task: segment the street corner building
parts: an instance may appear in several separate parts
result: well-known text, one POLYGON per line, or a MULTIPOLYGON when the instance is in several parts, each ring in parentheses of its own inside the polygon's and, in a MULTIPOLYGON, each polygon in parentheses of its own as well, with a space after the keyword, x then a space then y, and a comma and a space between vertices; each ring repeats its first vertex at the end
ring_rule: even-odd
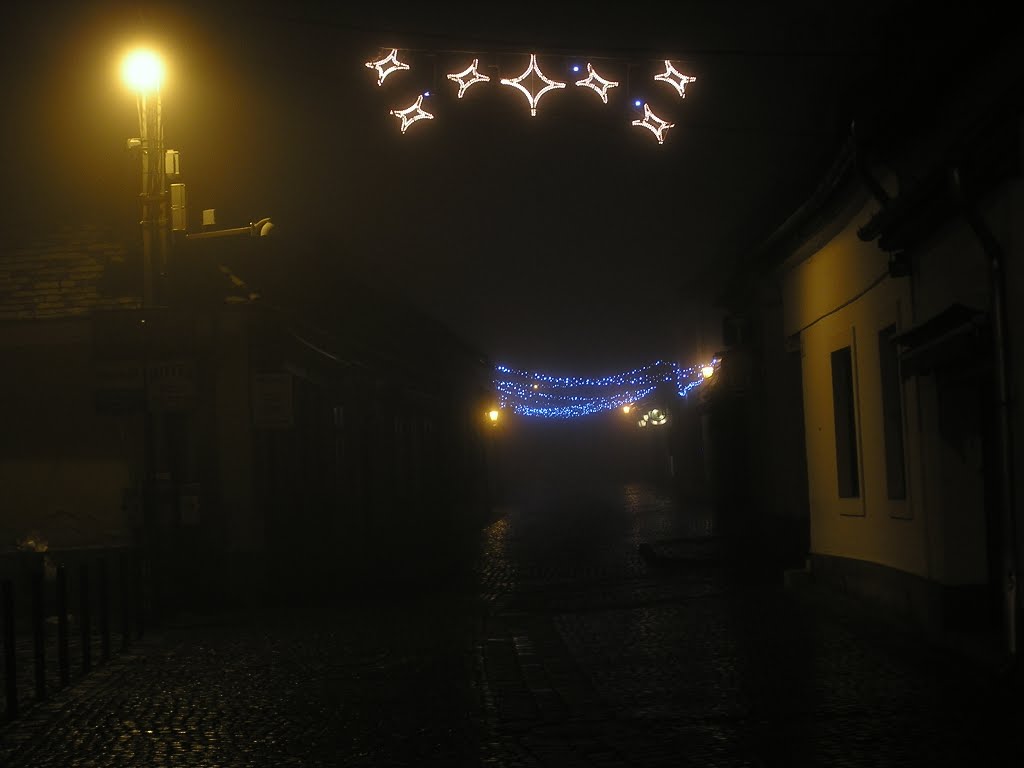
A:
POLYGON ((10 244, 0 254, 0 356, 3 360, 2 435, 0 439, 0 543, 8 571, 42 566, 9 565, 45 552, 51 566, 91 552, 129 551, 143 560, 154 605, 193 604, 205 597, 255 601, 268 587, 313 582, 351 587, 373 571, 408 576, 445 567, 448 544, 487 518, 489 485, 486 426, 478 416, 490 399, 490 362, 445 328, 405 307, 346 303, 335 314, 309 322, 302 313, 262 300, 260 292, 215 258, 219 244, 209 245, 211 261, 190 273, 190 300, 168 306, 143 306, 138 251, 101 226, 65 226, 10 244))
POLYGON ((720 301, 729 335, 719 373, 701 395, 706 411, 733 414, 728 453, 745 458, 729 486, 748 499, 767 499, 769 517, 776 499, 806 518, 808 569, 814 576, 941 633, 965 633, 1013 654, 1020 621, 1020 595, 1015 582, 1021 559, 1020 488, 1024 435, 1019 361, 1024 360, 1024 284, 1021 92, 1019 35, 1009 35, 972 66, 942 79, 923 72, 858 117, 815 193, 765 242, 747 252, 720 301), (932 102, 933 87, 942 80, 943 98, 932 102))

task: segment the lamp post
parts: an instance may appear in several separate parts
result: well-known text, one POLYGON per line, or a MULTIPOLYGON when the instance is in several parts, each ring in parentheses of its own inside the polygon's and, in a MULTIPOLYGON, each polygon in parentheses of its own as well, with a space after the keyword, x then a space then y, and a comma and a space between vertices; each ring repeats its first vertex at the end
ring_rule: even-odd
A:
POLYGON ((125 83, 136 93, 140 136, 128 141, 129 147, 138 149, 141 156, 141 178, 140 201, 143 250, 143 306, 147 309, 156 305, 157 297, 156 275, 165 273, 168 249, 166 175, 160 90, 163 78, 163 64, 153 52, 141 50, 128 54, 123 63, 122 73, 125 83))

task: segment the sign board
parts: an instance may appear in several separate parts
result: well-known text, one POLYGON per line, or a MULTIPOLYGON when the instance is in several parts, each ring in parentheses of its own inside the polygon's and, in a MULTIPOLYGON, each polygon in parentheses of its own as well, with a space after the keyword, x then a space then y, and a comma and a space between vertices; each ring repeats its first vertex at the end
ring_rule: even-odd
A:
POLYGON ((118 412, 140 410, 145 406, 145 378, 143 365, 140 361, 120 360, 95 361, 93 367, 93 386, 94 400, 97 410, 104 412, 118 412))
POLYGON ((146 372, 148 401, 151 409, 163 411, 178 411, 189 410, 194 407, 196 396, 196 366, 193 360, 180 359, 151 362, 147 367, 146 372))
POLYGON ((280 429, 294 426, 293 408, 292 375, 287 373, 261 373, 253 375, 252 390, 252 408, 254 425, 258 428, 280 429))

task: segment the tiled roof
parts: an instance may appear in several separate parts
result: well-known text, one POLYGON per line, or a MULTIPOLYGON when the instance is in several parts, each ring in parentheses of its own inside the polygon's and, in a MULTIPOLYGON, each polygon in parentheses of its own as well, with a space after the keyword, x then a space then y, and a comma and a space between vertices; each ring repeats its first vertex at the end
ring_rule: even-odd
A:
POLYGON ((139 267, 132 264, 127 248, 98 226, 62 227, 51 234, 31 239, 12 248, 0 247, 0 320, 68 317, 82 315, 96 309, 137 308, 141 307, 141 285, 130 279, 139 267))
MULTIPOLYGON (((132 249, 107 229, 92 225, 63 226, 50 233, 29 238, 15 246, 0 246, 0 320, 65 318, 85 315, 95 310, 142 308, 142 273, 139 248, 132 249)), ((259 300, 261 294, 225 266, 212 266, 205 280, 227 304, 247 303, 259 300)))

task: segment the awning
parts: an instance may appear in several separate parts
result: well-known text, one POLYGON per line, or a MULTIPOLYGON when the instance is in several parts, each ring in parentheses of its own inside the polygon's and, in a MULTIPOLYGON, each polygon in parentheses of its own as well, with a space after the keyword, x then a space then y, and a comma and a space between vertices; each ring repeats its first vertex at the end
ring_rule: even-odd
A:
POLYGON ((908 330, 896 335, 893 340, 900 348, 901 373, 905 377, 927 374, 939 369, 959 368, 965 372, 986 367, 990 360, 991 345, 989 317, 987 313, 955 302, 929 319, 908 330))

